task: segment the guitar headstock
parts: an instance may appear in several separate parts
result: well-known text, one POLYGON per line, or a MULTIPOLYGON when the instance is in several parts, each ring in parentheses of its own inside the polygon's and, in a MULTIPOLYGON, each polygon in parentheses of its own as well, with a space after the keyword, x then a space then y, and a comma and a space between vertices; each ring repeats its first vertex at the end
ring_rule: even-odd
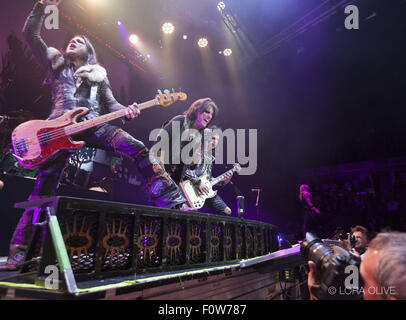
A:
POLYGON ((236 173, 239 173, 241 171, 241 167, 240 164, 237 163, 233 165, 234 168, 236 173))
POLYGON ((164 90, 164 94, 159 90, 157 91, 159 92, 155 97, 155 99, 160 106, 166 107, 170 106, 172 104, 177 101, 183 101, 187 99, 187 95, 185 93, 181 92, 174 92, 170 93, 169 90, 164 90))

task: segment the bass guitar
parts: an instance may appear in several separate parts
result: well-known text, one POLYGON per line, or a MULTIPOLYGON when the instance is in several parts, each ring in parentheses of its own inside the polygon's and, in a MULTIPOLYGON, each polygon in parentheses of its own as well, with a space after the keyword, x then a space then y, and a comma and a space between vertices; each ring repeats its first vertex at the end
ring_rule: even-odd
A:
MULTIPOLYGON (((28 168, 36 168, 42 165, 56 156, 59 151, 66 150, 70 152, 74 152, 86 145, 84 141, 74 141, 71 136, 91 128, 116 119, 124 117, 128 108, 123 109, 113 112, 91 119, 79 122, 77 120, 89 112, 89 109, 80 106, 53 120, 33 120, 23 123, 15 128, 11 135, 14 155, 22 166, 28 168)), ((174 93, 157 94, 154 99, 137 105, 138 109, 143 110, 158 105, 167 107, 177 101, 183 101, 187 99, 187 94, 180 92, 174 93)))

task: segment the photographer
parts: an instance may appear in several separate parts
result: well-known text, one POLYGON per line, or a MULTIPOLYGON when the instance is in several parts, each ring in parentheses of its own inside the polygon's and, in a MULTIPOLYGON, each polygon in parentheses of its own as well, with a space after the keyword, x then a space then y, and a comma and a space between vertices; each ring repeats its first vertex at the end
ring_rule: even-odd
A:
POLYGON ((351 233, 346 233, 341 227, 337 228, 333 237, 334 240, 338 240, 343 248, 359 254, 362 260, 365 253, 368 248, 369 241, 370 239, 370 235, 368 231, 365 227, 357 225, 351 229, 351 233))
POLYGON ((355 239, 355 244, 354 248, 358 253, 361 257, 361 259, 363 259, 366 251, 367 251, 369 242, 369 234, 368 230, 364 227, 358 225, 351 229, 351 232, 355 239))
MULTIPOLYGON (((381 233, 371 241, 360 266, 360 272, 364 285, 360 288, 365 300, 387 300, 406 299, 406 233, 381 233)), ((323 281, 326 277, 314 261, 309 261, 308 287, 309 289, 311 300, 329 298, 326 292, 318 291, 313 290, 316 288, 323 288, 323 281), (319 292, 321 296, 316 296, 313 292, 319 292)), ((313 246, 311 242, 308 242, 309 248, 313 246)), ((351 296, 346 297, 341 298, 351 299, 351 296)), ((338 278, 344 275, 337 275, 338 278)), ((316 242, 319 246, 321 242, 316 242)))

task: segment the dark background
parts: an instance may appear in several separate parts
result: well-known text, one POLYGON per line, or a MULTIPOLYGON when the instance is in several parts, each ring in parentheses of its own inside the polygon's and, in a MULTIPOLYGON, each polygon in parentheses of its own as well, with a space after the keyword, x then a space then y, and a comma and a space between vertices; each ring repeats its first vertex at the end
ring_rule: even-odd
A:
MULTIPOLYGON (((221 109, 219 120, 223 128, 258 129, 258 168, 255 176, 234 176, 233 181, 247 198, 247 217, 272 223, 284 229, 289 221, 301 219, 297 207, 298 184, 307 182, 297 180, 304 169, 360 161, 385 159, 405 155, 405 110, 406 91, 404 87, 405 55, 404 32, 406 28, 406 0, 346 1, 358 6, 360 14, 360 30, 347 30, 343 27, 346 15, 342 6, 332 11, 330 16, 320 22, 310 26, 293 38, 274 47, 280 33, 308 19, 307 15, 326 3, 332 6, 343 1, 299 0, 281 0, 225 1, 228 9, 237 19, 246 39, 239 44, 225 26, 216 7, 217 1, 104 0, 101 6, 92 5, 86 0, 64 0, 59 9, 74 19, 75 24, 61 17, 60 30, 44 30, 42 35, 49 46, 60 48, 73 35, 84 31, 76 26, 77 22, 102 40, 89 37, 95 46, 101 63, 106 67, 117 99, 124 104, 152 99, 158 88, 180 88, 189 95, 187 102, 177 103, 167 109, 149 109, 138 119, 123 127, 150 147, 148 136, 150 131, 161 126, 163 122, 182 112, 196 99, 210 96, 221 109), (120 35, 116 20, 122 21, 127 30, 138 34, 146 48, 139 51, 152 54, 151 60, 137 59, 137 68, 105 47, 106 42, 127 57, 130 47, 120 35), (160 30, 162 23, 167 20, 172 21, 176 29, 170 41, 160 30), (197 47, 196 38, 206 35, 210 43, 204 50, 197 47), (254 207, 256 195, 251 188, 261 188, 259 211, 254 207), (227 58, 217 53, 227 47, 233 48, 233 55, 227 58), (188 34, 189 40, 180 39, 183 33, 188 34)), ((32 111, 38 119, 49 115, 50 103, 48 89, 39 87, 45 75, 30 60, 28 50, 23 55, 20 47, 25 45, 21 35, 22 26, 34 2, 26 0, 0 1, 0 41, 2 94, 0 100, 0 115, 21 108, 32 111), (21 45, 9 36, 22 40, 21 45), (13 68, 5 68, 8 62, 13 68)), ((235 192, 229 184, 221 193, 235 211, 235 192)), ((226 166, 218 165, 215 172, 223 172, 226 166)))

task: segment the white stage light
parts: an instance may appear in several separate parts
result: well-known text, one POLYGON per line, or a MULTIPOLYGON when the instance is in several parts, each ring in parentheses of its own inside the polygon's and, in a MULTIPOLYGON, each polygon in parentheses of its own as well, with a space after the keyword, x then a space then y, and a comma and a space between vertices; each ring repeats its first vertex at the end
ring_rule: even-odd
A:
POLYGON ((133 34, 131 36, 130 34, 129 40, 132 44, 136 44, 138 42, 138 38, 137 35, 133 34))
POLYGON ((205 38, 200 38, 198 41, 198 46, 204 48, 202 47, 206 47, 208 44, 208 40, 205 38))
POLYGON ((232 50, 228 48, 224 50, 223 53, 225 56, 230 56, 232 54, 232 50))
POLYGON ((174 25, 172 23, 168 22, 167 22, 163 24, 162 29, 165 34, 172 34, 174 31, 174 25))

